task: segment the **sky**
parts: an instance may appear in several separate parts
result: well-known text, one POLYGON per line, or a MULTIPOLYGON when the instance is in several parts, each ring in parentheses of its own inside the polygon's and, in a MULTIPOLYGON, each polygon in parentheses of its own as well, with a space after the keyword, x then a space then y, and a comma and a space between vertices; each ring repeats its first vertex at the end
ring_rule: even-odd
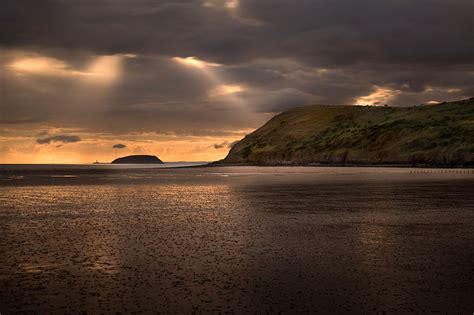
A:
POLYGON ((94 161, 109 162, 117 157, 134 154, 153 154, 165 161, 211 161, 223 158, 234 143, 278 113, 294 107, 315 104, 345 104, 407 106, 474 97, 474 0, 169 0, 2 0, 0 4, 0 163, 90 163, 94 161))

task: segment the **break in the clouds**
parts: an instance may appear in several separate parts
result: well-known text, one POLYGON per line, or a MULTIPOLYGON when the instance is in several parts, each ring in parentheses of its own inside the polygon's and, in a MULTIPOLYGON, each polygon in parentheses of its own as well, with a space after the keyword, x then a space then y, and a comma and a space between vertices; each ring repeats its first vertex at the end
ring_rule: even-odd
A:
POLYGON ((40 144, 49 144, 53 142, 70 143, 72 143, 81 141, 81 138, 77 136, 71 135, 53 135, 55 136, 50 136, 39 138, 37 139, 37 143, 40 144))
MULTIPOLYGON (((465 98, 474 95, 474 43, 472 39, 474 2, 470 0, 381 1, 373 0, 350 1, 346 0, 177 0, 163 1, 141 0, 92 1, 54 0, 7 0, 2 2, 0 13, 0 64, 2 75, 0 121, 4 134, 16 137, 30 129, 32 135, 39 129, 69 128, 100 137, 108 135, 116 141, 135 134, 155 134, 173 141, 186 138, 187 147, 194 147, 199 140, 219 144, 225 141, 232 141, 261 124, 274 114, 289 108, 317 103, 330 104, 387 104, 401 106, 465 98)), ((209 148, 209 159, 213 153, 212 145, 200 145, 209 148)), ((142 150, 127 143, 129 150, 142 150)), ((14 144, 7 141, 12 153, 14 144)))

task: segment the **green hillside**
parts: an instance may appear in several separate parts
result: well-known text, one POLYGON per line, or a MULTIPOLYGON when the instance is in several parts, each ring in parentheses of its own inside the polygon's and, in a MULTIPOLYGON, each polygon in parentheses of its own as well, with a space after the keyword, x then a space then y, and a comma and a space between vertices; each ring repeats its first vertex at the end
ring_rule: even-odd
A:
POLYGON ((467 100, 430 105, 407 107, 341 106, 329 106, 319 105, 296 108, 275 116, 262 127, 247 136, 233 147, 226 158, 219 162, 233 164, 238 163, 268 165, 298 165, 326 163, 361 164, 417 164, 440 165, 474 165, 474 97, 467 100))

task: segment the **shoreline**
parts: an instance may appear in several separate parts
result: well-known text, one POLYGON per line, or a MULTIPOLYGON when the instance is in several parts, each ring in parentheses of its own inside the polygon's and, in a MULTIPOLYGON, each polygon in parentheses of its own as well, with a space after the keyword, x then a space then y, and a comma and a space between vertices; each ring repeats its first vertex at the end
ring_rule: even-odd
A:
POLYGON ((282 164, 260 163, 224 163, 217 161, 205 165, 191 166, 188 167, 232 167, 242 166, 265 167, 362 167, 385 168, 424 168, 441 169, 445 168, 460 169, 474 169, 474 164, 463 165, 455 164, 434 165, 430 164, 413 164, 379 163, 381 164, 375 163, 294 163, 282 164))
MULTIPOLYGON (((376 168, 421 168, 438 169, 474 169, 474 164, 463 165, 455 164, 442 164, 438 165, 428 164, 417 164, 373 163, 283 163, 279 164, 265 163, 226 163, 219 161, 205 163, 204 164, 162 167, 147 167, 147 169, 154 169, 158 170, 175 169, 200 168, 231 167, 304 167, 309 168, 313 167, 318 168, 342 167, 353 168, 361 167, 376 168)), ((53 166, 59 166, 67 168, 67 166, 94 166, 98 164, 0 164, 0 170, 2 170, 2 166, 53 166)), ((101 163, 100 166, 113 166, 117 165, 122 167, 116 169, 114 168, 101 168, 98 170, 140 169, 139 164, 123 164, 101 163)), ((149 166, 153 164, 142 164, 149 166)))

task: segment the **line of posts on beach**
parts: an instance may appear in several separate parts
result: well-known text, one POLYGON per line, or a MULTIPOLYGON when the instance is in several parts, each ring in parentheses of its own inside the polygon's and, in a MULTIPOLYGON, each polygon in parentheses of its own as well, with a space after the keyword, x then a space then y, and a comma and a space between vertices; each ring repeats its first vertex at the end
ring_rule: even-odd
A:
POLYGON ((474 169, 422 169, 420 170, 412 170, 408 173, 410 174, 474 174, 474 169))

